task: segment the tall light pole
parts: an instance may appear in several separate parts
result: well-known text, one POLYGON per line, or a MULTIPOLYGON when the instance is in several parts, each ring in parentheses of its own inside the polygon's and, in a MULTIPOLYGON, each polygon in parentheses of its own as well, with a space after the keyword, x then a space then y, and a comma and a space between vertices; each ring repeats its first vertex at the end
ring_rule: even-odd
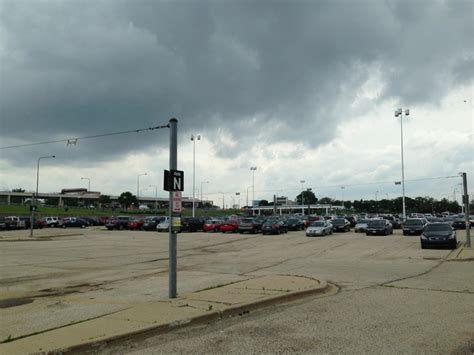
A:
POLYGON ((195 135, 191 135, 190 139, 193 143, 193 191, 192 210, 192 216, 195 217, 195 150, 196 144, 195 146, 196 140, 201 140, 201 136, 200 135, 194 136, 195 135))
MULTIPOLYGON (((36 191, 34 201, 34 206, 37 206, 38 195, 39 181, 39 174, 40 160, 45 159, 54 159, 56 155, 50 155, 52 156, 47 156, 39 157, 37 161, 37 168, 36 187, 36 191)), ((33 237, 34 217, 33 219, 33 208, 31 208, 30 225, 30 237, 33 237)))
POLYGON ((342 186, 340 187, 342 191, 342 207, 344 210, 345 205, 344 207, 344 192, 345 186, 342 186))
POLYGON ((249 207, 248 200, 248 191, 251 187, 252 189, 252 186, 250 186, 246 188, 246 206, 249 207))
POLYGON ((304 189, 303 185, 305 182, 305 180, 300 180, 301 186, 301 191, 302 191, 301 196, 302 212, 304 216, 304 189))
POLYGON ((90 192, 90 178, 85 177, 81 177, 81 180, 88 180, 88 192, 90 192))
POLYGON ((203 207, 203 184, 207 184, 211 182, 207 181, 202 181, 201 184, 200 195, 201 193, 200 197, 201 203, 203 207))
POLYGON ((140 188, 139 190, 140 182, 140 176, 144 176, 148 174, 146 173, 141 173, 143 174, 138 174, 137 177, 137 196, 138 206, 140 203, 140 188))
POLYGON ((157 185, 149 185, 149 187, 154 187, 155 189, 155 210, 159 209, 157 207, 158 200, 157 199, 157 185))
POLYGON ((378 192, 380 191, 376 191, 375 194, 376 211, 377 215, 378 213, 378 192))
POLYGON ((252 213, 254 216, 255 212, 253 205, 255 199, 254 190, 254 178, 255 172, 257 169, 257 167, 250 167, 250 169, 252 172, 252 213))
POLYGON ((223 192, 219 192, 217 193, 222 194, 223 204, 223 210, 225 210, 225 193, 223 192))
POLYGON ((410 112, 409 109, 405 109, 403 113, 402 108, 398 108, 395 112, 395 117, 400 117, 401 131, 401 150, 402 172, 402 198, 403 218, 403 222, 405 222, 406 218, 405 197, 404 173, 404 156, 403 137, 403 114, 405 112, 405 116, 409 116, 410 112))

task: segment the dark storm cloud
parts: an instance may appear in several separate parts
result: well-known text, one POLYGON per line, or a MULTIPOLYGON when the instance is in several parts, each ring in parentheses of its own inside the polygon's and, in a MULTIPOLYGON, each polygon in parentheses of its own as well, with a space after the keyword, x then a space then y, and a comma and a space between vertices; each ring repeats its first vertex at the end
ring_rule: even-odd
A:
MULTIPOLYGON (((213 138, 219 129, 226 132, 225 137, 214 138, 219 155, 232 156, 243 152, 257 141, 302 141, 314 146, 330 141, 334 136, 336 127, 352 112, 350 106, 366 81, 372 77, 376 67, 385 87, 378 100, 397 98, 408 104, 437 101, 455 86, 468 84, 472 78, 473 3, 469 1, 255 1, 57 1, 17 1, 1 1, 1 86, 0 90, 2 146, 24 141, 30 142, 146 127, 167 122, 170 117, 179 117, 180 133, 198 132, 213 138), (236 140, 239 144, 224 144, 226 139, 236 140)), ((135 136, 88 142, 75 158, 108 159, 125 152, 136 151, 154 144, 167 146, 167 134, 142 139, 135 136)), ((30 147, 8 152, 10 157, 20 158, 30 147)))

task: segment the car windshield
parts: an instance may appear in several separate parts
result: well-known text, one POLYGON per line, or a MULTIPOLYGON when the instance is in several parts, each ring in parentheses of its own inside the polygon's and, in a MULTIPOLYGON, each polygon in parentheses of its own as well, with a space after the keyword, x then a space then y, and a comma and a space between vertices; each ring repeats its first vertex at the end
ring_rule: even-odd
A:
POLYGON ((421 220, 407 220, 405 223, 405 225, 421 226, 423 224, 421 220))
POLYGON ((369 220, 361 220, 356 223, 360 224, 367 224, 371 221, 369 220))
POLYGON ((252 223, 253 221, 253 219, 251 218, 245 218, 241 220, 241 223, 252 223))
POLYGON ((438 223, 440 224, 429 224, 425 227, 425 231, 451 231, 452 229, 450 225, 448 224, 442 223, 438 223))
POLYGON ((345 220, 343 219, 335 219, 330 222, 333 224, 344 224, 345 222, 345 220))
POLYGON ((371 226, 383 226, 385 225, 385 221, 383 220, 374 220, 370 221, 368 225, 371 226))
POLYGON ((291 224, 298 223, 299 220, 297 219, 289 219, 287 222, 291 224))
POLYGON ((316 222, 313 222, 311 225, 311 227, 322 227, 324 226, 324 222, 319 222, 320 221, 316 222))

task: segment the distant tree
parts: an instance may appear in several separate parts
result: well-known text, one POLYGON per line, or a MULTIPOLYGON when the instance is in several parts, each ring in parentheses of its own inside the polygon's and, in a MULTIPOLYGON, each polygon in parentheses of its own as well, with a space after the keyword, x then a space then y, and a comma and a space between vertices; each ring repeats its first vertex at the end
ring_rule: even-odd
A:
POLYGON ((138 203, 137 197, 130 192, 126 191, 128 192, 124 192, 119 196, 118 200, 121 205, 126 208, 128 208, 133 204, 137 205, 138 203))
POLYGON ((318 202, 318 200, 315 195, 313 191, 310 191, 306 190, 296 196, 296 199, 297 203, 302 204, 302 202, 304 202, 305 205, 310 204, 314 204, 318 202), (303 194, 303 201, 301 197, 303 194))
POLYGON ((12 189, 12 192, 17 192, 21 193, 25 192, 25 189, 20 188, 19 188, 12 189))
POLYGON ((108 195, 103 195, 101 194, 98 199, 99 204, 103 205, 107 205, 110 204, 111 201, 111 197, 108 195))
POLYGON ((324 197, 320 199, 319 202, 321 204, 332 204, 333 202, 334 201, 330 198, 328 197, 324 197))
POLYGON ((266 200, 260 200, 259 202, 259 206, 268 206, 269 204, 270 203, 266 200))

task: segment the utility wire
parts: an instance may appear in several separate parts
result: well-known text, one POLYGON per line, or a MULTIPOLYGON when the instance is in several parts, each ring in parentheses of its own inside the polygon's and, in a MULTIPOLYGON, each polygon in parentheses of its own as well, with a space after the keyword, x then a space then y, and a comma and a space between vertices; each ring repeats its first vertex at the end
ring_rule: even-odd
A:
POLYGON ((158 129, 169 128, 169 124, 166 125, 158 126, 146 128, 117 132, 100 134, 96 135, 87 136, 70 138, 57 140, 47 141, 34 143, 14 145, 12 146, 0 147, 0 151, 1 150, 24 147, 50 144, 64 142, 75 145, 78 140, 92 139, 97 138, 110 136, 126 134, 131 133, 139 133, 145 131, 149 131, 158 129))

